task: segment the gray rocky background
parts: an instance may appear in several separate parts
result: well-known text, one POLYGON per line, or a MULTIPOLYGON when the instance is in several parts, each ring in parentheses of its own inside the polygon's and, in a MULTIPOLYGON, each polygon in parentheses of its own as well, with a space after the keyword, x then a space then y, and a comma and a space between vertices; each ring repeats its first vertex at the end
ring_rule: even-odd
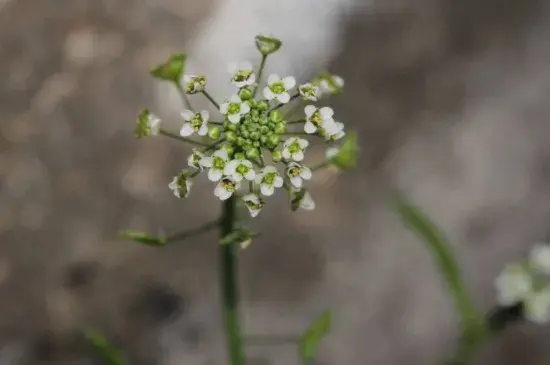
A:
MULTIPOLYGON (((550 235, 550 97, 550 13, 543 1, 395 0, 380 3, 368 14, 348 19, 344 51, 329 69, 347 79, 346 93, 333 104, 349 127, 359 131, 363 146, 359 169, 337 177, 328 171, 317 176, 310 189, 317 202, 317 211, 288 214, 284 198, 275 199, 254 224, 265 235, 242 254, 243 318, 247 332, 257 334, 291 334, 300 331, 320 310, 333 308, 336 328, 320 350, 318 364, 432 364, 453 349, 457 335, 456 318, 426 251, 387 208, 387 188, 401 187, 443 227, 454 243, 479 306, 487 309, 493 304, 493 280, 505 261, 522 257, 533 242, 550 235)), ((214 218, 220 209, 209 187, 195 189, 187 201, 175 201, 166 184, 184 163, 189 149, 174 142, 153 138, 137 141, 132 136, 136 114, 144 105, 155 109, 153 82, 146 73, 151 66, 184 47, 189 33, 210 12, 210 2, 163 0, 39 0, 0 0, 0 293, 0 364, 94 364, 93 356, 75 333, 87 325, 101 330, 126 351, 132 364, 225 364, 218 299, 215 234, 209 234, 158 250, 115 239, 119 228, 171 233, 214 218)), ((548 329, 523 324, 512 329, 481 353, 478 364, 542 364, 550 360, 548 329)), ((249 347, 250 364, 297 364, 296 348, 291 344, 249 347)), ((323 150, 311 152, 320 158, 323 150)))

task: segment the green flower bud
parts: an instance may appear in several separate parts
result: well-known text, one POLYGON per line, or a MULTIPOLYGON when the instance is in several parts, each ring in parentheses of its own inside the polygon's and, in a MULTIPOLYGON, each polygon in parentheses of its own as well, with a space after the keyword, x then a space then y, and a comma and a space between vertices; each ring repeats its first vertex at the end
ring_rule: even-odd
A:
POLYGON ((219 127, 218 126, 214 126, 210 128, 208 132, 208 136, 213 140, 218 140, 220 137, 221 132, 219 127))
POLYGON ((268 125, 269 121, 269 120, 265 115, 261 115, 259 119, 259 123, 262 125, 268 125))
POLYGON ((242 129, 241 132, 242 137, 246 139, 250 137, 250 131, 249 133, 248 129, 242 129))
MULTIPOLYGON (((246 101, 252 99, 253 95, 253 90, 252 88, 247 86, 240 89, 238 93, 239 97, 244 101, 246 101)), ((251 107, 252 109, 252 105, 250 105, 251 107)))
POLYGON ((357 137, 356 133, 352 132, 348 132, 343 142, 336 155, 330 159, 330 162, 342 170, 351 168, 356 165, 359 150, 357 141, 357 137))
POLYGON ((277 150, 272 152, 272 159, 274 162, 278 162, 282 160, 282 155, 281 151, 277 150))
POLYGON ((260 136, 260 141, 262 145, 266 145, 268 140, 268 135, 266 134, 264 134, 260 136))
POLYGON ((232 144, 227 143, 222 146, 222 148, 224 148, 226 150, 229 156, 232 156, 235 150, 235 149, 232 144))
POLYGON ((274 122, 277 123, 282 122, 284 118, 282 112, 279 110, 274 110, 270 112, 269 119, 274 122))
POLYGON ((169 81, 180 84, 179 83, 184 72, 186 56, 185 54, 176 54, 162 64, 154 68, 149 73, 155 78, 166 81, 169 81))
POLYGON ((286 132, 286 125, 283 123, 277 123, 274 128, 274 132, 278 134, 281 134, 286 132))
POLYGON ((250 114, 252 118, 258 118, 260 114, 260 111, 256 109, 254 109, 250 111, 250 114))
POLYGON ((234 131, 227 131, 225 134, 226 140, 233 143, 237 141, 238 136, 237 135, 234 131))
POLYGON ((256 109, 257 108, 260 111, 267 112, 265 111, 269 110, 269 103, 265 100, 263 100, 259 102, 258 101, 256 109))
POLYGON ((278 135, 274 134, 273 134, 269 136, 268 139, 267 143, 270 148, 275 148, 280 142, 280 138, 278 135))
POLYGON ((266 126, 264 125, 259 128, 259 132, 263 135, 267 135, 270 131, 270 129, 266 126))
POLYGON ((254 141, 253 144, 254 147, 259 148, 260 146, 260 142, 258 141, 254 141))
POLYGON ((238 137, 236 143, 237 145, 241 147, 245 145, 246 143, 246 139, 242 137, 238 137))
POLYGON ((259 140, 260 136, 260 133, 256 131, 254 131, 250 133, 250 140, 251 138, 254 142, 255 141, 259 140))
POLYGON ((226 128, 227 130, 232 131, 237 131, 239 127, 239 125, 238 124, 228 123, 228 124, 226 128))
POLYGON ((235 153, 234 158, 237 159, 245 159, 245 154, 241 152, 237 153, 235 153))
POLYGON ((250 159, 256 159, 260 156, 260 152, 255 148, 250 148, 246 150, 246 157, 248 157, 250 159))
POLYGON ((262 55, 266 56, 275 52, 279 50, 282 45, 282 41, 276 38, 267 36, 257 35, 255 38, 256 47, 262 55))

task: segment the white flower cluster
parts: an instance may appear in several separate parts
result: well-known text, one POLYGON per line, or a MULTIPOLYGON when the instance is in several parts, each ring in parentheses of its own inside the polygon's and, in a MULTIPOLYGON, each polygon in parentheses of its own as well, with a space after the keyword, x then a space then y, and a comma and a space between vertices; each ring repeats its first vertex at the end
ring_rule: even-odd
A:
POLYGON ((318 107, 312 104, 325 96, 340 93, 344 83, 341 77, 325 73, 310 82, 298 84, 293 76, 269 75, 262 86, 261 76, 267 55, 275 52, 283 45, 280 40, 267 36, 256 36, 256 48, 262 55, 262 61, 257 74, 249 61, 229 65, 230 81, 237 89, 219 105, 207 91, 207 80, 204 75, 182 75, 184 57, 177 57, 151 71, 156 77, 178 83, 183 76, 183 86, 178 85, 187 104, 187 95, 202 94, 218 109, 220 115, 216 116, 205 110, 183 110, 181 114, 183 121, 178 136, 163 130, 159 118, 145 110, 140 114, 136 131, 137 138, 160 134, 198 145, 187 159, 188 168, 184 169, 170 182, 169 187, 177 198, 187 198, 192 186, 192 179, 205 170, 209 180, 216 183, 214 194, 221 200, 226 200, 234 196, 240 197, 253 217, 257 216, 264 207, 264 198, 274 195, 277 189, 283 188, 288 194, 292 210, 299 209, 312 210, 316 206, 305 186, 317 168, 331 165, 346 168, 355 162, 355 138, 346 138, 339 148, 329 146, 325 160, 313 166, 306 164, 306 151, 313 142, 304 137, 317 137, 329 145, 345 137, 344 124, 334 119, 335 112, 330 107, 318 107), (285 114, 281 111, 294 100, 302 104, 285 114), (291 120, 296 111, 302 111, 303 115, 291 120))
POLYGON ((550 245, 543 243, 538 243, 532 248, 529 258, 526 262, 521 263, 507 264, 496 280, 497 301, 500 306, 511 306, 519 304, 523 304, 523 311, 525 319, 538 324, 544 324, 550 322, 550 245))

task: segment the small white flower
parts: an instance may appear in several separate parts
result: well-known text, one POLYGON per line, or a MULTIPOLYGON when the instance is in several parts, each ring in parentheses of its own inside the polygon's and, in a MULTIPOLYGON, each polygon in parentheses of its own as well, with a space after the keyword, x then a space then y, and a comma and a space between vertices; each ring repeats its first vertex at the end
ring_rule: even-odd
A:
POLYGON ((304 100, 317 101, 321 94, 320 88, 310 83, 306 83, 306 84, 299 85, 298 90, 300 94, 303 98, 304 100))
POLYGON ((295 137, 289 137, 284 143, 282 153, 282 157, 287 160, 292 160, 298 162, 302 161, 304 158, 304 151, 310 143, 307 140, 295 137))
POLYGON ((264 203, 262 199, 256 194, 251 193, 244 196, 243 200, 248 209, 251 216, 255 217, 260 213, 264 206, 264 203))
POLYGON ((158 134, 160 130, 161 123, 161 119, 156 116, 150 113, 147 117, 147 121, 146 125, 149 130, 149 135, 158 135, 158 134))
POLYGON ((228 163, 228 154, 226 149, 223 148, 213 153, 212 156, 207 156, 202 158, 199 162, 199 164, 205 167, 209 167, 210 169, 208 172, 208 177, 210 181, 218 181, 222 178, 226 164, 228 163))
POLYGON ((303 185, 303 180, 309 180, 312 178, 312 174, 311 170, 307 167, 294 162, 290 162, 287 168, 286 173, 289 178, 292 185, 297 188, 301 188, 303 185))
POLYGON ((234 192, 240 188, 240 183, 234 181, 229 177, 225 177, 220 180, 216 187, 214 191, 215 196, 222 200, 226 200, 232 196, 234 192))
POLYGON ((231 80, 238 88, 242 88, 242 87, 254 85, 256 80, 256 76, 253 72, 253 67, 251 63, 246 61, 239 64, 235 63, 231 63, 228 67, 228 71, 233 75, 231 80))
POLYGON ((202 159, 206 156, 204 154, 197 149, 193 149, 192 153, 188 158, 188 166, 198 169, 202 171, 204 167, 201 163, 202 159))
POLYGON ((152 136, 157 135, 160 131, 162 120, 153 114, 151 114, 146 108, 139 113, 137 124, 135 131, 135 135, 139 138, 147 136, 152 136))
POLYGON ((335 128, 333 118, 334 113, 332 109, 328 107, 323 107, 319 109, 312 105, 307 105, 304 109, 306 116, 306 122, 304 126, 304 131, 309 134, 315 133, 319 129, 317 128, 322 128, 328 131, 335 131, 335 128))
POLYGON ((291 205, 293 212, 299 208, 310 211, 315 209, 315 203, 312 198, 308 191, 303 189, 299 190, 295 190, 291 191, 291 205))
POLYGON ((284 182, 282 177, 279 174, 275 166, 265 166, 261 171, 256 177, 256 183, 260 185, 260 189, 261 193, 265 196, 269 196, 273 195, 275 188, 279 188, 282 187, 284 182))
POLYGON ((546 274, 550 275, 550 245, 546 243, 540 243, 535 245, 532 249, 530 253, 530 262, 536 270, 546 274))
POLYGON ((528 295, 524 302, 524 315, 527 320, 536 324, 542 325, 550 322, 550 287, 546 287, 546 288, 528 295))
POLYGON ((263 91, 263 96, 269 101, 275 99, 279 101, 280 103, 285 104, 290 101, 290 97, 289 90, 293 88, 296 84, 294 77, 290 76, 286 77, 282 79, 276 74, 271 74, 267 80, 268 86, 265 87, 263 91))
POLYGON ((206 79, 204 76, 200 75, 184 75, 183 82, 184 80, 184 91, 188 94, 193 94, 198 93, 204 91, 206 84, 206 79))
POLYGON ((320 80, 319 84, 321 91, 322 94, 335 94, 341 91, 344 85, 344 79, 339 76, 335 75, 331 75, 327 78, 324 78, 320 80))
POLYGON ((192 182, 189 177, 189 172, 183 169, 178 175, 173 178, 172 182, 168 185, 169 187, 177 198, 187 198, 188 195, 192 186, 192 182))
POLYGON ((508 264, 496 279, 497 303, 503 306, 511 306, 523 301, 533 290, 533 281, 531 275, 522 265, 516 264, 508 264))
POLYGON ((224 171, 224 175, 232 177, 234 181, 239 182, 243 180, 243 178, 250 181, 254 180, 256 174, 253 168, 253 164, 249 160, 243 159, 236 159, 229 162, 225 165, 224 171))
POLYGON ((240 97, 235 94, 226 102, 220 105, 220 112, 224 115, 226 115, 228 119, 231 123, 235 124, 239 123, 241 117, 249 113, 250 111, 250 107, 248 103, 242 101, 240 97))
POLYGON ((342 139, 345 135, 344 127, 345 127, 343 123, 334 121, 330 123, 327 123, 326 128, 321 126, 320 131, 320 135, 325 137, 326 142, 332 141, 336 141, 342 139))
POLYGON ((196 133, 201 136, 205 136, 208 132, 208 125, 209 115, 208 111, 202 111, 199 113, 195 113, 189 110, 184 110, 181 115, 185 121, 180 131, 180 135, 186 137, 196 133))

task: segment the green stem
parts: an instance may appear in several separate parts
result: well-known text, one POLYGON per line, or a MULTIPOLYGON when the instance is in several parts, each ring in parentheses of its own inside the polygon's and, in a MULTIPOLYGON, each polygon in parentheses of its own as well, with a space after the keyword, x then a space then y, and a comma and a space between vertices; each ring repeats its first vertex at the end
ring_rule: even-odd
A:
POLYGON ((259 83, 261 79, 265 65, 267 57, 267 55, 262 55, 262 57, 258 73, 257 81, 256 79, 257 84, 254 90, 253 97, 253 99, 256 95, 259 87, 259 83))
POLYGON ((216 102, 209 93, 205 90, 201 92, 203 93, 203 95, 212 103, 217 110, 221 109, 219 103, 216 102))
POLYGON ((166 243, 171 243, 184 240, 192 237, 209 231, 219 226, 221 220, 217 219, 218 220, 211 221, 193 229, 188 230, 181 232, 176 233, 166 238, 166 243))
MULTIPOLYGON (((227 337, 227 345, 229 361, 230 365, 245 365, 244 343, 239 323, 238 303, 239 305, 238 280, 238 243, 229 243, 231 244, 219 245, 220 251, 220 278, 222 294, 222 305, 227 337)), ((236 210, 236 201, 235 197, 231 197, 223 202, 220 226, 220 233, 222 238, 228 235, 234 230, 237 217, 236 210)))
POLYGON ((174 83, 186 107, 190 110, 194 112, 194 110, 190 101, 187 95, 180 84, 180 83, 175 82, 177 83, 174 83))
POLYGON ((160 130, 159 133, 162 135, 184 142, 198 146, 205 147, 209 147, 210 145, 184 137, 173 134, 164 130, 160 130))
POLYGON ((282 104, 284 103, 281 103, 275 106, 268 111, 269 112, 276 110, 282 107, 287 105, 292 102, 292 101, 300 96, 300 94, 298 93, 294 95, 289 99, 288 103, 282 104))

